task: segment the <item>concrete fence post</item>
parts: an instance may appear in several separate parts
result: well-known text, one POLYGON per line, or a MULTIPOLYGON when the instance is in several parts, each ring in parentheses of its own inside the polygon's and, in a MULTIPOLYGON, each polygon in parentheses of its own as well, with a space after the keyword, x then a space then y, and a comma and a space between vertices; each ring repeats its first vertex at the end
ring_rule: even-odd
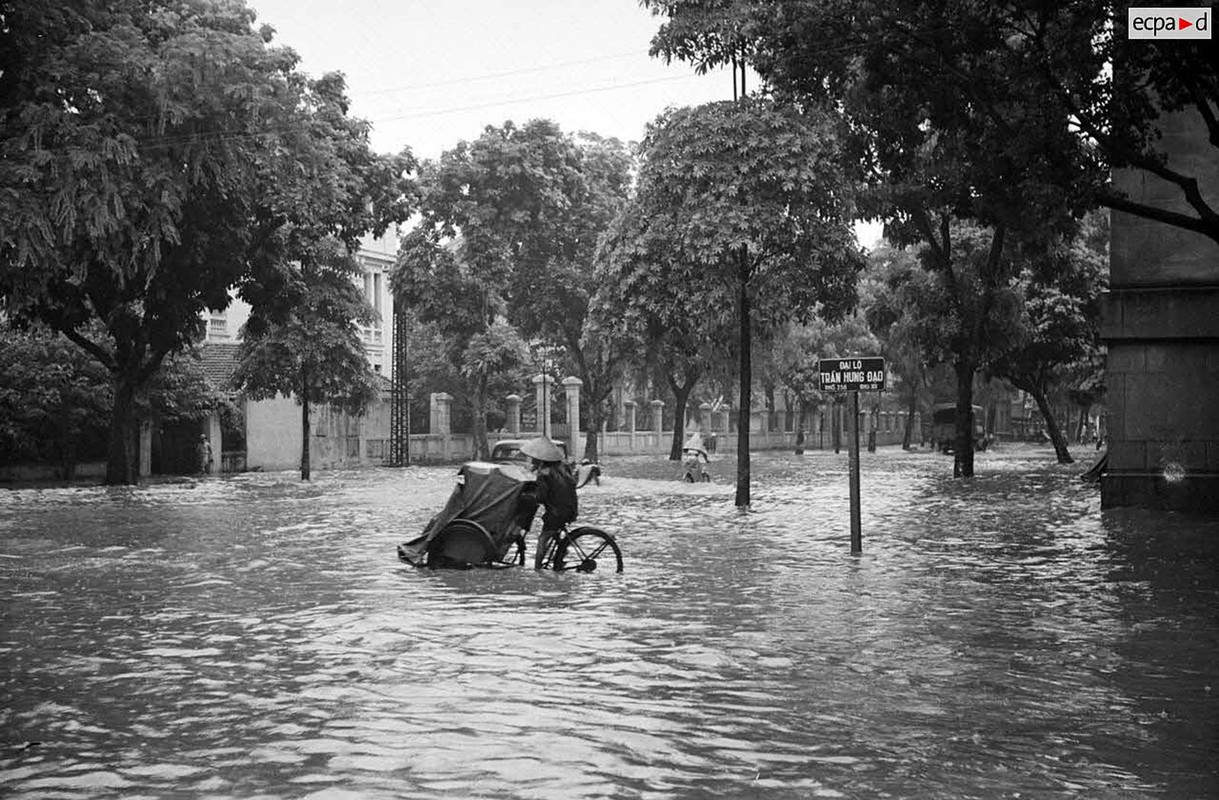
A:
POLYGON ((521 407, 522 399, 519 395, 511 394, 505 398, 507 405, 506 423, 505 424, 508 432, 514 435, 520 434, 521 414, 521 407))
POLYGON ((561 381, 564 391, 566 403, 566 416, 568 424, 568 452, 569 458, 576 458, 578 452, 580 427, 579 411, 580 393, 583 381, 575 376, 568 376, 561 381))
POLYGON ((550 436, 550 412, 552 408, 552 396, 551 387, 554 381, 553 377, 543 374, 534 375, 532 380, 535 386, 536 412, 538 432, 550 436))

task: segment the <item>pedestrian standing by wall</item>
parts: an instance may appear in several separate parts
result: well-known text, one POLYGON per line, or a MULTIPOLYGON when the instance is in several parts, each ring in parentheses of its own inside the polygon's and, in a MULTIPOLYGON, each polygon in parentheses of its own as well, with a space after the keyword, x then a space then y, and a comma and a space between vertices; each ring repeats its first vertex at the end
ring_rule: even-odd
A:
POLYGON ((197 458, 197 473, 206 475, 212 473, 213 461, 213 452, 206 434, 201 434, 196 448, 197 458))

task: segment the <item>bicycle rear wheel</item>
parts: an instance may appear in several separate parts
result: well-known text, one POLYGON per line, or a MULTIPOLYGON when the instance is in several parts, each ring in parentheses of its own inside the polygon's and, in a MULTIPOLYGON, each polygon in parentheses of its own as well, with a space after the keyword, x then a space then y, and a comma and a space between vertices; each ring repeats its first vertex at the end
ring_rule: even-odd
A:
POLYGON ((598 569, 609 570, 619 573, 623 571, 623 559, 619 546, 611 535, 599 529, 585 526, 572 530, 558 544, 554 554, 553 567, 556 571, 592 572, 598 569))
POLYGON ((472 567, 489 565, 495 558, 495 547, 491 536, 481 524, 465 519, 455 519, 448 523, 427 546, 427 566, 431 568, 468 569, 472 567))

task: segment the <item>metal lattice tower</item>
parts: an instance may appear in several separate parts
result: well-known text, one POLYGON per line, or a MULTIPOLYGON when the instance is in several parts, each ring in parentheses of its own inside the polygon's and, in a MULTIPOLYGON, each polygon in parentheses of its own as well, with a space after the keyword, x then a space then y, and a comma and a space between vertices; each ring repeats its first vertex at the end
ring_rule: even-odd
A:
POLYGON ((405 308, 396 302, 393 326, 393 374, 391 388, 390 451, 387 462, 388 466, 408 466, 410 462, 409 442, 410 422, 408 387, 408 341, 409 321, 405 308))

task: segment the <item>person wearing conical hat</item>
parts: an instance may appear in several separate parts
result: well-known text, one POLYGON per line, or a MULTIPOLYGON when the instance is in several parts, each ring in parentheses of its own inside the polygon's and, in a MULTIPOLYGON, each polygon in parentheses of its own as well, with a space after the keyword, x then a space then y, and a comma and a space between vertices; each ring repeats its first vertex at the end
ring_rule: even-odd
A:
POLYGON ((519 451, 529 458, 529 468, 534 474, 534 487, 521 494, 521 504, 526 508, 524 528, 528 528, 538 505, 545 506, 542 528, 535 551, 535 569, 542 569, 545 554, 551 542, 565 526, 578 517, 578 501, 575 480, 557 445, 544 434, 524 443, 519 451))
POLYGON ((706 461, 708 458, 707 451, 704 445, 701 433, 694 431, 682 446, 683 452, 689 452, 696 455, 701 455, 706 461))
POLYGON ((686 469, 684 479, 690 481, 705 480, 707 474, 703 465, 709 462, 709 457, 703 443, 701 435, 695 430, 682 446, 683 462, 686 469))

